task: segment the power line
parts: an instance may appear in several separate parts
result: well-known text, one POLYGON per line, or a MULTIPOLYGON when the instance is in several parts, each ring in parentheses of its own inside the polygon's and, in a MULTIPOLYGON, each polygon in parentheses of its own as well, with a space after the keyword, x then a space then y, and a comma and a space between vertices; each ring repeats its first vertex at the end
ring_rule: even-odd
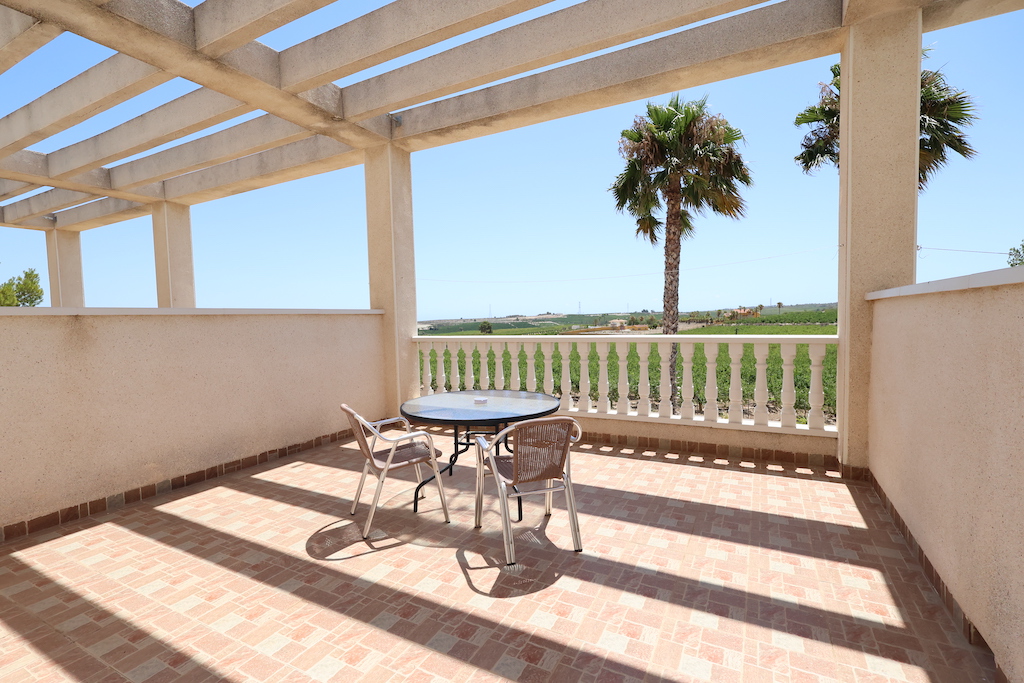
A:
POLYGON ((1008 252, 997 252, 985 251, 967 250, 959 249, 939 248, 925 247, 918 245, 917 250, 934 250, 969 253, 992 254, 1004 256, 1008 256, 1008 252))
MULTIPOLYGON (((512 284, 576 282, 647 277, 653 275, 663 275, 662 271, 637 274, 583 278, 576 278, 545 280, 530 279, 526 280, 456 280, 425 278, 417 278, 418 281, 427 282, 435 282, 465 284, 512 284)), ((759 261, 782 258, 836 248, 834 245, 821 248, 764 257, 733 262, 680 269, 680 272, 685 272, 744 264, 759 261)))

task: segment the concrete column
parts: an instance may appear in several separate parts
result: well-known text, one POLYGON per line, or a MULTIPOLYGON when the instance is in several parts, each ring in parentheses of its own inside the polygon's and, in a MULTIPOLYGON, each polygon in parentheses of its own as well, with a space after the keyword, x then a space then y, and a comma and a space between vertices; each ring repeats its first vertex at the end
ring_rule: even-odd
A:
POLYGON ((921 38, 921 9, 908 9, 851 25, 841 57, 840 187, 839 330, 840 344, 838 367, 839 456, 845 467, 868 467, 868 386, 870 379, 872 324, 872 307, 864 297, 867 292, 915 283, 918 180, 921 38))
POLYGON ((157 285, 158 307, 195 308, 195 292, 190 215, 190 207, 184 205, 167 202, 157 202, 152 207, 155 266, 157 285))
POLYGON ((415 396, 418 386, 418 360, 412 338, 416 332, 416 302, 410 153, 390 144, 366 150, 364 165, 367 213, 370 303, 372 308, 384 310, 384 374, 386 407, 390 415, 397 415, 400 403, 415 396))
POLYGON ((83 274, 80 239, 81 232, 54 229, 45 231, 48 262, 51 307, 85 307, 84 294, 83 274))

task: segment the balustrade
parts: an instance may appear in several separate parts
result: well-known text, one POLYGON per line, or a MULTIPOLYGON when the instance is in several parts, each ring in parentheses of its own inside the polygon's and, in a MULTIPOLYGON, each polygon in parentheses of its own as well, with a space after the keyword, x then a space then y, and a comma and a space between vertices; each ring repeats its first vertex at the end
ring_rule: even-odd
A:
POLYGON ((721 427, 738 426, 818 432, 836 429, 828 424, 835 413, 835 336, 683 336, 673 337, 629 335, 562 335, 539 337, 416 337, 413 341, 421 353, 421 394, 438 393, 463 387, 541 391, 560 397, 560 412, 634 420, 672 421, 721 427), (676 396, 672 396, 672 344, 677 344, 675 375, 676 396))

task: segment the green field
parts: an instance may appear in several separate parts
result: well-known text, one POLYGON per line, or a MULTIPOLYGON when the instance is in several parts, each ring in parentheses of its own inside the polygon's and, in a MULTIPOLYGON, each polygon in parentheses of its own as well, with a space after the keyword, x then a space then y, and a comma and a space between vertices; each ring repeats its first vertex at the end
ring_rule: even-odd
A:
MULTIPOLYGON (((641 354, 648 359, 650 370, 650 397, 658 401, 660 380, 660 359, 655 345, 643 343, 624 344, 611 341, 608 368, 611 403, 618 402, 619 353, 626 351, 630 400, 638 400, 641 354)), ((571 396, 578 396, 581 361, 581 353, 585 354, 589 373, 592 399, 597 400, 599 362, 594 338, 581 337, 579 341, 555 343, 552 360, 555 394, 559 393, 565 358, 568 354, 570 389, 571 396)), ((772 334, 791 335, 836 334, 835 325, 741 325, 733 326, 717 325, 690 331, 684 334, 737 334, 772 334)), ((527 365, 530 359, 522 344, 505 344, 500 354, 505 382, 504 388, 527 390, 527 365), (509 387, 513 354, 518 365, 520 381, 518 387, 509 387)), ((810 362, 807 345, 798 345, 794 368, 797 410, 809 410, 810 362)), ((780 345, 770 344, 767 362, 767 376, 770 408, 781 405, 782 376, 783 372, 780 345)), ((828 345, 823 365, 824 411, 831 416, 835 415, 836 345, 828 345)), ((728 344, 721 343, 716 356, 716 369, 719 407, 727 406, 731 381, 731 371, 728 344)), ((692 371, 695 404, 702 410, 705 402, 706 360, 705 344, 699 342, 694 348, 692 371)), ((741 379, 745 404, 753 401, 756 372, 753 344, 745 343, 741 363, 741 379)), ((436 373, 438 361, 443 362, 446 375, 457 382, 466 363, 466 354, 460 349, 454 358, 460 373, 456 376, 451 367, 452 353, 432 351, 429 360, 436 373)), ((484 360, 478 349, 471 353, 472 385, 446 386, 447 390, 481 388, 481 364, 484 360)), ((541 350, 537 349, 533 356, 538 388, 544 386, 544 364, 541 350)), ((493 378, 498 355, 489 350, 486 359, 488 377, 493 378)), ((682 358, 677 361, 677 376, 682 377, 682 358)), ((426 360, 421 354, 421 371, 426 360)))

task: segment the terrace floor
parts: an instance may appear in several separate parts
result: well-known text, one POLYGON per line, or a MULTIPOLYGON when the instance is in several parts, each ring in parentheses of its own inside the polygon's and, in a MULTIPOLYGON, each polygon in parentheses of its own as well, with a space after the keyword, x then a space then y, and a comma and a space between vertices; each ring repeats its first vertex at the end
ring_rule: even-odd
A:
MULTIPOLYGON (((443 525, 435 487, 429 487, 419 515, 411 515, 411 478, 389 478, 369 543, 359 537, 371 492, 354 518, 347 514, 362 462, 351 444, 333 443, 0 546, 0 681, 192 681, 464 681, 468 680, 577 681, 679 680, 748 681, 994 681, 992 656, 965 642, 870 488, 837 480, 825 472, 582 443, 572 456, 585 552, 572 553, 566 515, 558 495, 553 516, 543 517, 542 497, 526 498, 526 520, 516 526, 519 566, 505 569, 496 500, 489 489, 483 530, 472 529, 473 458, 445 479, 453 524, 443 525)), ((450 450, 450 432, 438 432, 438 446, 450 450)))

